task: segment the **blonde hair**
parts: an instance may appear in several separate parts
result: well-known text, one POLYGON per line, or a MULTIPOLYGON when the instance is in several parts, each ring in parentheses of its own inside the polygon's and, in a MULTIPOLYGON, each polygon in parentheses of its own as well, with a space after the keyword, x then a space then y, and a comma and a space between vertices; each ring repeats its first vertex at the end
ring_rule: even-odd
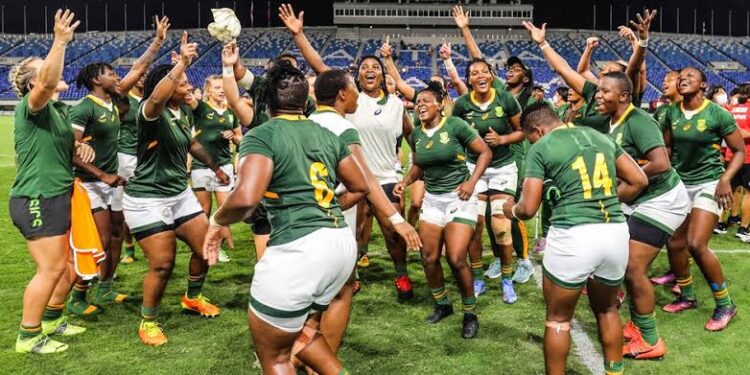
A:
POLYGON ((37 70, 31 67, 30 63, 41 58, 38 57, 27 57, 14 66, 9 72, 8 78, 12 88, 16 95, 20 98, 26 95, 30 90, 30 81, 37 75, 37 70))
POLYGON ((215 74, 207 76, 204 82, 203 93, 204 97, 207 96, 210 86, 212 81, 219 80, 223 82, 223 78, 222 75, 215 74))

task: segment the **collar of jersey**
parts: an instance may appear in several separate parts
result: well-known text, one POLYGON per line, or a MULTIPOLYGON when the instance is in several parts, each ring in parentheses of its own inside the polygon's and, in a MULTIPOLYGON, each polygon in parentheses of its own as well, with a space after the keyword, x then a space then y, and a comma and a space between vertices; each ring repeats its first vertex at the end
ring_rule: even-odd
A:
MULTIPOLYGON (((704 110, 711 102, 710 100, 704 98, 704 100, 700 107, 699 107, 694 111, 696 115, 697 114, 704 110)), ((680 102, 680 109, 683 114, 684 114, 684 111, 689 111, 684 108, 684 100, 683 100, 681 101, 680 102)))
MULTIPOLYGON (((470 99, 473 104, 480 109, 480 105, 475 98, 475 92, 473 89, 470 94, 470 99)), ((496 91, 494 88, 490 88, 490 99, 487 101, 488 103, 494 101, 494 100, 496 96, 496 91)))
POLYGON ((328 113, 326 112, 334 113, 340 115, 337 110, 333 107, 331 106, 318 104, 316 112, 319 113, 328 113))
POLYGON ((131 91, 128 94, 130 97, 140 102, 142 99, 142 97, 140 97, 135 94, 131 91))
POLYGON ((307 119, 306 116, 302 115, 284 114, 276 116, 275 115, 274 119, 280 119, 292 121, 299 121, 307 119))
MULTIPOLYGON (((441 121, 439 123, 434 129, 434 130, 435 132, 441 128, 442 127, 443 127, 447 120, 447 117, 442 117, 441 121)), ((422 131, 433 130, 433 129, 427 129, 423 123, 421 126, 422 131)))
POLYGON ((574 128, 577 127, 572 123, 566 123, 561 126, 554 128, 550 133, 558 130, 574 128))
POLYGON ((380 105, 384 105, 387 103, 388 99, 388 96, 381 88, 379 96, 377 99, 377 104, 380 105))
POLYGON ((625 111, 616 122, 611 124, 612 126, 616 127, 622 124, 629 115, 635 108, 635 107, 631 102, 628 107, 625 111))
MULTIPOLYGON (((110 108, 106 102, 105 102, 101 99, 91 94, 89 94, 85 96, 96 104, 108 110, 110 110, 110 108)), ((111 103, 112 106, 112 110, 116 110, 116 106, 114 106, 114 103, 111 103)))
POLYGON ((206 105, 210 107, 213 110, 218 113, 219 113, 220 110, 224 111, 220 113, 223 115, 229 108, 228 107, 220 109, 218 109, 212 105, 211 106, 210 102, 206 101, 206 105))

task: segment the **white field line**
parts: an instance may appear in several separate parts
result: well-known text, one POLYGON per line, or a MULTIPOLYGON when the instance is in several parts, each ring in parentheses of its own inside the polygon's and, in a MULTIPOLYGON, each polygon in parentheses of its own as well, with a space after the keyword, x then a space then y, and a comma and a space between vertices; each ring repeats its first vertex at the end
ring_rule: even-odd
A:
MULTIPOLYGON (((603 358, 596 348, 593 343, 585 332, 574 318, 571 322, 571 336, 572 340, 575 345, 575 353, 592 374, 603 374, 604 372, 603 358)), ((539 289, 542 289, 542 269, 540 265, 536 264, 534 267, 535 269, 534 278, 539 289)))

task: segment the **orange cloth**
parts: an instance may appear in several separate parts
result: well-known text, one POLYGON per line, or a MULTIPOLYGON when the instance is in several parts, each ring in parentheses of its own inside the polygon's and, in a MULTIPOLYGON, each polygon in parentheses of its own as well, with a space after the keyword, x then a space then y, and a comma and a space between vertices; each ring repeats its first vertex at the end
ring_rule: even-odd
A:
POLYGON ((71 221, 70 244, 73 254, 75 270, 76 274, 85 279, 89 279, 97 276, 97 264, 106 258, 91 210, 91 204, 86 189, 78 179, 75 179, 71 205, 71 221))

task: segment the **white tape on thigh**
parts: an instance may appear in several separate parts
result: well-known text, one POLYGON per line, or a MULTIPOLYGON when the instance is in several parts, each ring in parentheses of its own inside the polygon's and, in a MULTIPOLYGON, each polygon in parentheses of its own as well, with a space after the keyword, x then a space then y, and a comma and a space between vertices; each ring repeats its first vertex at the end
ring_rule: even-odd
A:
POLYGON ((545 321, 545 326, 554 330, 556 334, 558 334, 562 331, 570 331, 571 327, 570 322, 561 322, 549 321, 545 321))
POLYGON ((491 201, 490 204, 492 212, 492 215, 495 215, 504 216, 503 207, 507 200, 508 199, 497 199, 491 201))
POLYGON ((479 200, 476 206, 477 208, 477 212, 479 216, 485 216, 487 206, 487 202, 482 200, 479 200))

